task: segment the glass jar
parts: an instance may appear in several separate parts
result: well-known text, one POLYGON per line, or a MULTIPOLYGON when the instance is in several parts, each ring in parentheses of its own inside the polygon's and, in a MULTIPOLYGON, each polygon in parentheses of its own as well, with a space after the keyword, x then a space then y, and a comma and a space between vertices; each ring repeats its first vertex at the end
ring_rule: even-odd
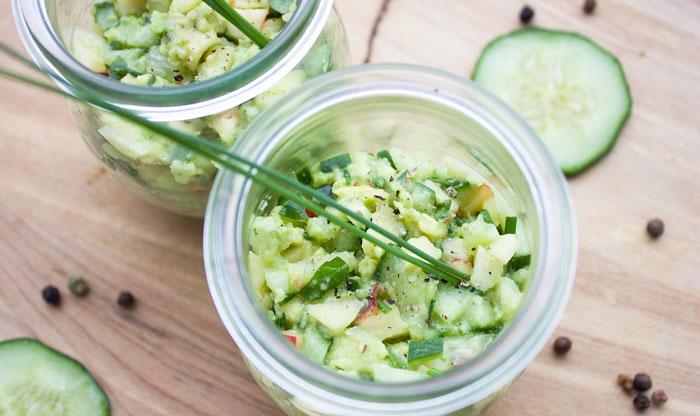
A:
POLYGON ((217 310, 259 384, 290 415, 479 415, 484 413, 536 356, 552 333, 563 312, 573 284, 577 253, 577 236, 573 209, 564 176, 538 137, 516 113, 490 93, 466 79, 437 70, 409 65, 381 64, 343 69, 317 78, 279 100, 251 123, 233 148, 237 153, 286 173, 343 152, 364 151, 373 152, 394 147, 430 154, 436 162, 446 155, 462 159, 483 174, 517 212, 533 255, 530 275, 521 308, 496 341, 471 362, 439 376, 424 381, 393 385, 349 379, 308 361, 281 336, 258 305, 248 277, 247 258, 252 218, 265 200, 266 190, 241 176, 224 171, 216 178, 205 221, 204 254, 208 282, 217 310))
MULTIPOLYGON (((175 127, 230 145, 251 119, 278 96, 307 79, 348 64, 349 56, 344 28, 330 0, 305 0, 301 2, 277 37, 255 56, 218 77, 181 86, 160 88, 125 84, 108 78, 81 65, 71 54, 73 34, 76 27, 89 27, 94 19, 89 8, 96 0, 12 0, 16 24, 25 47, 38 65, 55 73, 65 84, 58 83, 64 90, 81 87, 100 94, 107 101, 135 111, 141 115, 155 121, 169 122, 175 127)), ((162 138, 93 107, 72 102, 71 109, 82 136, 92 152, 131 189, 151 202, 174 212, 195 216, 202 216, 217 167, 162 138)))

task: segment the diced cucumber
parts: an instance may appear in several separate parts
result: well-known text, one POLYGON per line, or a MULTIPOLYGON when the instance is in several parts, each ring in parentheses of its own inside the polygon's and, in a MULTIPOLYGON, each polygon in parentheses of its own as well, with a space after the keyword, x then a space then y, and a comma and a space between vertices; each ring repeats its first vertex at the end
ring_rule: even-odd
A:
POLYGON ((474 358, 486 348, 490 344, 494 337, 493 335, 483 334, 477 335, 470 335, 459 337, 450 337, 444 339, 443 358, 456 365, 460 365, 474 358))
MULTIPOLYGON (((408 328, 402 319, 398 309, 389 307, 389 311, 385 313, 381 312, 372 314, 362 320, 359 326, 376 336, 382 340, 399 338, 405 335, 408 335, 408 328)), ((379 306, 381 301, 378 301, 379 306)))
POLYGON ((489 245, 487 248, 500 262, 504 264, 508 263, 519 248, 521 244, 514 234, 505 234, 489 245))
POLYGON ((503 263, 489 251, 481 246, 480 245, 477 249, 474 262, 474 268, 470 280, 473 286, 478 289, 484 291, 488 290, 496 284, 503 271, 503 263))
POLYGON ((436 195, 434 191, 428 187, 419 182, 416 182, 413 191, 412 195, 413 199, 413 204, 414 208, 420 212, 431 214, 435 211, 436 205, 436 195))
POLYGON ((466 310, 464 311, 462 319, 468 324, 471 329, 487 329, 495 327, 497 324, 497 315, 493 307, 482 297, 472 293, 468 292, 464 295, 468 299, 466 302, 466 310))
POLYGON ((339 335, 354 321, 360 311, 365 305, 365 303, 353 297, 347 297, 349 298, 339 299, 332 298, 321 304, 309 305, 307 308, 308 313, 325 327, 334 335, 339 335))
POLYGON ((502 277, 499 281, 495 292, 496 306, 501 315, 499 319, 503 322, 507 322, 517 311, 522 301, 523 295, 520 291, 518 284, 510 278, 502 277))
POLYGON ((329 348, 332 342, 331 339, 329 339, 322 334, 320 329, 315 325, 307 325, 304 331, 303 344, 302 350, 305 356, 315 363, 323 365, 329 348))
POLYGON ((65 355, 60 353, 33 339, 21 338, 0 342, 0 415, 7 416, 41 415, 62 416, 105 416, 110 414, 110 405, 107 396, 83 365, 65 355))
POLYGON ((540 135, 565 174, 572 175, 580 173, 610 151, 631 110, 632 102, 630 91, 621 65, 617 58, 587 38, 575 33, 532 28, 528 28, 512 32, 494 40, 485 47, 473 73, 473 79, 493 92, 520 113, 540 135))
POLYGON ((428 375, 415 371, 404 369, 394 368, 382 363, 378 363, 373 366, 374 381, 381 383, 403 383, 423 380, 428 378, 428 375))

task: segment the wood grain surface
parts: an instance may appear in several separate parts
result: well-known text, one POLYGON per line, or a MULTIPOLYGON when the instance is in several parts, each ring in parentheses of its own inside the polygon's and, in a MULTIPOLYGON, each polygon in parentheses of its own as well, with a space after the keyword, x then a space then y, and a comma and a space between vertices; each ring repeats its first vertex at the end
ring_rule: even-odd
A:
MULTIPOLYGON (((255 384, 216 313, 206 286, 201 253, 201 221, 178 217, 151 206, 129 193, 90 155, 72 123, 64 100, 0 79, 0 339, 32 336, 81 360, 106 389, 116 415, 280 415, 280 411, 255 384), (59 308, 49 307, 41 299, 40 290, 47 282, 63 288, 71 274, 84 274, 93 290, 81 301, 66 293, 59 308), (135 310, 123 311, 114 304, 119 290, 130 289, 138 299, 135 310)), ((647 371, 671 399, 662 409, 650 409, 647 414, 700 415, 700 98, 700 1, 600 0, 594 16, 583 15, 580 1, 532 0, 536 26, 580 31, 621 58, 635 99, 632 115, 612 153, 594 168, 569 182, 577 210, 580 239, 580 259, 574 292, 557 333, 573 339, 573 350, 564 358, 554 357, 549 344, 490 415, 635 415, 631 399, 614 384, 617 373, 647 371), (667 230, 658 241, 649 240, 644 231, 648 218, 662 217, 667 230)), ((482 47, 492 38, 518 27, 519 1, 336 0, 347 29, 354 62, 402 61, 430 65, 468 77, 482 47)), ((19 47, 8 0, 1 0, 0 30, 3 40, 19 47)))

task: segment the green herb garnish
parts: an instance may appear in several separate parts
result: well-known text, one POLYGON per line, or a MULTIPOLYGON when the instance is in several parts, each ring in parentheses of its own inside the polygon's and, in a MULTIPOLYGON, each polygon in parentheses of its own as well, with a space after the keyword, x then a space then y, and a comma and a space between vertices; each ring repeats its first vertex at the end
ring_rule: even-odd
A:
POLYGON ((326 173, 331 172, 336 169, 341 169, 347 166, 351 163, 351 159, 349 154, 345 153, 322 161, 320 163, 320 170, 326 173))
POLYGON ((296 173, 296 177, 299 182, 305 184, 303 185, 308 185, 312 183, 313 179, 310 170, 308 166, 305 166, 296 173))
POLYGON ((382 312, 387 313, 391 312, 391 307, 381 300, 378 299, 377 302, 377 306, 382 312))
POLYGON ((339 256, 322 264, 316 271, 309 282, 298 292, 299 296, 307 300, 316 300, 322 298, 328 291, 337 287, 346 280, 349 274, 349 266, 339 256))
POLYGON ((504 231, 505 234, 515 234, 516 232, 517 221, 517 217, 512 217, 508 216, 510 217, 506 217, 506 219, 504 231))
POLYGON ((379 158, 383 158, 387 160, 390 164, 392 168, 396 170, 397 169, 392 157, 390 153, 386 150, 383 150, 379 152, 378 151, 377 155, 379 158))
POLYGON ((418 360, 423 361, 427 361, 440 355, 443 351, 443 338, 434 338, 425 340, 411 341, 407 342, 409 346, 408 359, 409 364, 417 363, 418 360))
POLYGON ((308 220, 308 216, 305 210, 302 206, 295 202, 287 199, 284 203, 280 211, 280 216, 287 218, 294 221, 304 221, 308 220))

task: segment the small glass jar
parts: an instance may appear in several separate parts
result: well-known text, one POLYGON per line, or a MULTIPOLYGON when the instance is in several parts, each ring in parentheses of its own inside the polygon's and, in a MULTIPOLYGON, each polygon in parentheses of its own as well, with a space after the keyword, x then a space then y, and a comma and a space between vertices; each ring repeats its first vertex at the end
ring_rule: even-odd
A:
MULTIPOLYGON (((58 84, 66 90, 80 86, 94 92, 110 102, 132 110, 152 120, 172 123, 174 127, 209 138, 227 146, 234 141, 249 121, 281 94, 307 79, 348 64, 349 56, 344 28, 330 0, 303 0, 275 39, 252 58, 218 77, 185 85, 161 88, 131 85, 116 81, 90 70, 78 62, 71 54, 73 34, 76 27, 86 28, 93 24, 89 6, 96 0, 12 0, 15 21, 25 47, 38 65, 51 71, 66 84, 58 84)), ((88 105, 72 102, 70 106, 76 123, 91 151, 131 189, 148 200, 164 208, 181 214, 199 216, 203 214, 217 167, 188 151, 133 125, 88 105)))
POLYGON ((247 260, 251 223, 257 211, 262 208, 268 191, 251 181, 227 171, 217 176, 205 219, 204 253, 208 282, 218 312, 261 387, 290 415, 479 415, 484 413, 536 356, 551 335, 564 310, 574 280, 577 252, 577 238, 574 214, 565 179, 545 147, 527 123, 501 101, 469 80, 437 70, 401 64, 381 64, 344 69, 316 78, 277 102, 251 123, 233 149, 238 154, 286 173, 343 152, 364 151, 373 152, 396 147, 408 152, 426 152, 437 164, 444 155, 460 158, 488 178, 489 184, 500 192, 511 207, 516 209, 532 254, 532 266, 522 306, 496 341, 474 360, 444 374, 424 381, 391 385, 347 378, 306 360, 278 332, 257 303, 248 276, 247 260))

